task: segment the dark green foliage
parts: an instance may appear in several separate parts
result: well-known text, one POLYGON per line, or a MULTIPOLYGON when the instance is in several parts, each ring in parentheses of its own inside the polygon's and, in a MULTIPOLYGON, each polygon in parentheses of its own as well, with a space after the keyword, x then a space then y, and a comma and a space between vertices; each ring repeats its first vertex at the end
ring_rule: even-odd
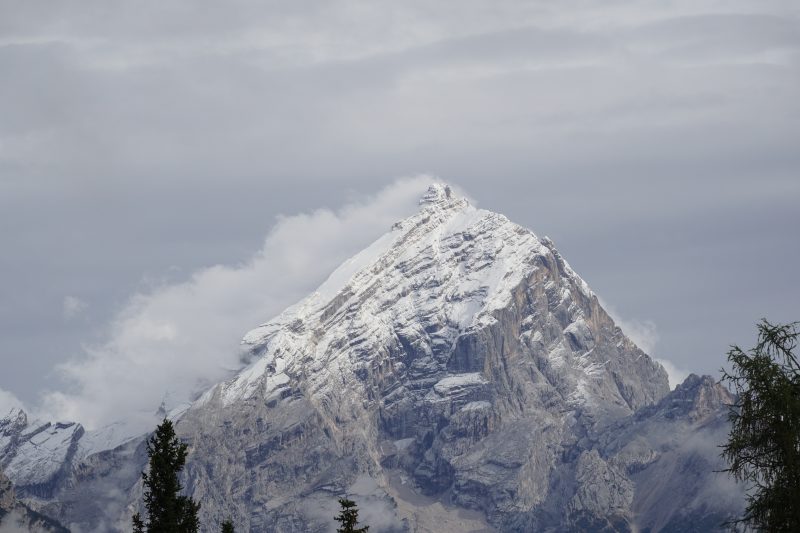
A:
POLYGON ((135 513, 132 518, 133 528, 133 533, 144 533, 144 524, 141 518, 139 513, 135 513))
POLYGON ((226 520, 226 521, 222 523, 221 532, 222 533, 235 533, 234 527, 232 521, 228 520, 226 520))
POLYGON ((187 496, 178 496, 178 506, 181 510, 178 529, 182 533, 194 533, 198 532, 200 528, 198 515, 200 508, 200 504, 187 496))
POLYGON ((178 476, 185 463, 188 446, 178 440, 171 421, 165 418, 148 441, 147 448, 149 459, 149 473, 143 471, 142 476, 145 488, 144 499, 149 521, 145 524, 137 512, 133 517, 133 533, 195 533, 199 530, 198 513, 201 504, 186 496, 180 495, 182 488, 178 476))
POLYGON ((748 503, 745 514, 736 522, 761 530, 779 532, 800 531, 800 365, 793 352, 798 343, 798 323, 775 325, 763 320, 758 326, 758 344, 747 353, 734 345, 728 353, 728 359, 732 366, 731 374, 723 370, 723 378, 733 386, 738 398, 731 409, 729 417, 732 424, 728 441, 723 447, 723 456, 731 466, 726 470, 738 480, 746 482, 752 487, 748 494, 748 503))
POLYGON ((341 498, 338 500, 341 507, 340 514, 334 519, 342 525, 337 529, 337 533, 366 533, 370 526, 364 526, 360 528, 357 528, 358 522, 358 510, 354 501, 345 498, 341 498))

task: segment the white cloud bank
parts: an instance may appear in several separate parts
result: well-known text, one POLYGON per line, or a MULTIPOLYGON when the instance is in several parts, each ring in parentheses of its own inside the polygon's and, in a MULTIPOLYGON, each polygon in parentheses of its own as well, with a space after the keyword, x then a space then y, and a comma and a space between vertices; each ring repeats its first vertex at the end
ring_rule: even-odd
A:
POLYGON ((248 329, 264 322, 308 294, 343 261, 389 230, 392 224, 416 211, 418 200, 433 179, 425 176, 397 181, 370 198, 354 201, 338 210, 322 209, 306 214, 280 217, 258 253, 244 264, 236 266, 215 266, 198 271, 185 282, 158 287, 151 292, 133 296, 125 308, 111 321, 106 342, 100 345, 85 347, 85 354, 59 366, 59 371, 73 387, 70 392, 56 391, 44 395, 43 407, 58 419, 78 420, 91 430, 124 418, 147 429, 163 400, 169 409, 191 400, 197 393, 226 378, 243 365, 239 341, 248 329))
POLYGON ((614 307, 601 300, 601 304, 624 334, 646 353, 651 356, 664 367, 668 375, 669 384, 671 389, 683 382, 690 372, 684 369, 678 367, 673 363, 666 359, 655 357, 655 351, 659 338, 658 328, 652 320, 644 320, 623 318, 614 307))
POLYGON ((0 389, 0 418, 4 417, 7 414, 13 409, 20 408, 24 408, 23 403, 12 393, 6 390, 0 389))

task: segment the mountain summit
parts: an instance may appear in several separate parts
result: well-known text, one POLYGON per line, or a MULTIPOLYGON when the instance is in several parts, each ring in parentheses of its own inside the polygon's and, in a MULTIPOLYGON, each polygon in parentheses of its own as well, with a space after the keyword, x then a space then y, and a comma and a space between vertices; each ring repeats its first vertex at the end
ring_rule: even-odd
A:
MULTIPOLYGON (((492 212, 476 208, 445 185, 435 184, 421 197, 419 210, 337 269, 314 293, 243 337, 254 361, 234 378, 209 389, 179 419, 176 430, 190 443, 186 485, 201 505, 202 521, 212 524, 230 516, 243 531, 329 531, 340 495, 355 496, 372 531, 660 530, 702 519, 713 527, 742 502, 714 499, 716 455, 698 444, 716 439, 725 428, 724 391, 711 380, 693 377, 671 394, 664 369, 628 339, 603 309, 595 295, 556 250, 554 244, 492 212), (674 470, 684 464, 703 465, 689 477, 674 470), (658 499, 679 488, 668 506, 658 499)), ((130 502, 142 488, 130 476, 113 474, 110 464, 136 465, 143 460, 140 441, 77 459, 79 475, 63 483, 42 506, 64 521, 94 527, 106 512, 79 497, 113 481, 130 502), (80 500, 83 517, 57 502, 80 500)), ((118 518, 122 521, 133 509, 122 505, 118 518)))
MULTIPOLYGON (((455 197, 448 186, 434 184, 421 199, 419 213, 397 224, 389 232, 336 270, 317 291, 273 320, 248 333, 242 341, 261 357, 258 364, 204 396, 204 402, 219 393, 226 403, 247 397, 260 387, 265 395, 282 386, 291 386, 290 376, 305 382, 314 395, 336 395, 330 389, 332 377, 350 383, 352 375, 371 376, 377 367, 393 381, 403 376, 415 381, 433 379, 466 380, 475 385, 485 380, 508 381, 507 361, 491 359, 518 352, 524 346, 546 362, 550 372, 561 377, 571 405, 589 405, 596 411, 628 411, 656 401, 669 391, 665 371, 620 334, 584 281, 563 260, 549 239, 540 240, 535 234, 509 221, 505 216, 472 207, 466 199, 455 197), (511 333, 519 346, 491 346, 511 333), (497 332, 498 324, 512 329, 497 332)), ((386 385, 357 378, 366 386, 363 395, 386 385)), ((393 394, 407 398, 419 387, 406 388, 393 394)))

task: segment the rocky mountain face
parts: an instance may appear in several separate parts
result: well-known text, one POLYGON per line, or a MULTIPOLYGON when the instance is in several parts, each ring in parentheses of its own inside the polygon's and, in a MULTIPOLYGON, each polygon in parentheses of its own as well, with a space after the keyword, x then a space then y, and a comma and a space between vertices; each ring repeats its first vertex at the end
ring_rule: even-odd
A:
POLYGON ((0 533, 17 533, 26 531, 36 533, 68 533, 66 529, 57 522, 32 510, 24 504, 17 500, 12 483, 0 469, 0 533))
MULTIPOLYGON (((338 498, 346 493, 358 501, 362 518, 375 531, 709 531, 742 507, 741 489, 713 470, 720 468, 716 445, 724 439, 729 394, 711 379, 692 376, 670 393, 664 369, 633 344, 609 317, 585 282, 571 269, 552 244, 498 214, 476 208, 444 186, 433 185, 421 201, 420 210, 342 266, 313 294, 244 337, 254 362, 231 380, 208 389, 177 421, 178 434, 191 445, 185 483, 193 496, 202 502, 201 520, 211 527, 230 517, 241 531, 333 531, 338 498)), ((79 425, 51 425, 35 433, 8 419, 0 424, 0 460, 25 495, 39 507, 84 530, 125 528, 141 491, 138 475, 146 461, 140 437, 108 451, 80 444, 85 438, 79 425), (51 442, 52 453, 39 455, 27 443, 51 442)))
POLYGON ((0 423, 0 467, 11 477, 18 486, 22 486, 26 495, 42 498, 52 498, 58 489, 71 474, 71 464, 78 447, 78 442, 84 433, 83 427, 75 423, 55 423, 35 421, 29 421, 27 414, 20 409, 14 409, 0 423))
POLYGON ((113 435, 115 427, 106 428, 93 434, 87 433, 80 424, 69 422, 47 422, 30 419, 24 411, 16 408, 0 421, 0 468, 15 485, 16 495, 32 511, 55 517, 75 531, 113 531, 124 530, 130 520, 122 521, 140 478, 140 474, 147 460, 144 444, 144 435, 129 439, 123 444, 112 444, 121 440, 113 435))

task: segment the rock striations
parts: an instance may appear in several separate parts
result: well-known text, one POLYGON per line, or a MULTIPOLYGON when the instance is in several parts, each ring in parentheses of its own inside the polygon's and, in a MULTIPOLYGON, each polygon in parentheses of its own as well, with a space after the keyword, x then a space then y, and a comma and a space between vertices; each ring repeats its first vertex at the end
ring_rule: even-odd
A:
MULTIPOLYGON (((725 436, 728 393, 709 378, 692 377, 670 393, 665 370, 626 337, 548 239, 542 239, 498 214, 478 209, 443 185, 433 185, 421 200, 419 211, 337 269, 316 292, 244 337, 254 362, 231 380, 210 388, 181 417, 176 428, 191 447, 185 484, 202 505, 202 521, 213 525, 230 516, 242 531, 331 531, 337 496, 355 496, 372 531, 644 531, 712 529, 742 506, 741 490, 713 471, 719 467, 716 445, 725 436)), ((37 437, 8 428, 28 422, 0 422, 0 446, 0 461, 28 497, 66 522, 88 529, 126 519, 140 490, 136 475, 144 463, 140 437, 114 450, 80 455, 81 426, 47 426, 49 462, 24 448, 37 437), (84 501, 114 483, 122 502, 84 501)))
POLYGON ((16 499, 15 491, 11 482, 0 469, 0 533, 17 533, 25 531, 36 533, 68 533, 68 530, 55 521, 32 510, 27 506, 16 499))

